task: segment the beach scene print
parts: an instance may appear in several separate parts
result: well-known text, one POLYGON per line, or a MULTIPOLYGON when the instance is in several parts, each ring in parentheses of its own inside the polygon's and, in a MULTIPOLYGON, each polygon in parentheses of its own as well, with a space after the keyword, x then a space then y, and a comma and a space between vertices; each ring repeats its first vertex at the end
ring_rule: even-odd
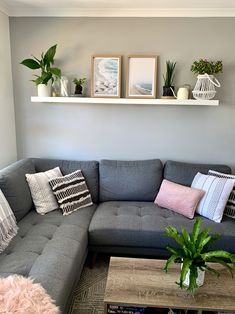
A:
POLYGON ((119 94, 119 62, 120 62, 119 58, 111 58, 95 57, 94 60, 94 95, 97 96, 116 96, 116 98, 119 94))
POLYGON ((156 60, 155 58, 151 58, 131 57, 129 60, 129 96, 148 96, 153 97, 154 95, 155 83, 155 65, 156 60))

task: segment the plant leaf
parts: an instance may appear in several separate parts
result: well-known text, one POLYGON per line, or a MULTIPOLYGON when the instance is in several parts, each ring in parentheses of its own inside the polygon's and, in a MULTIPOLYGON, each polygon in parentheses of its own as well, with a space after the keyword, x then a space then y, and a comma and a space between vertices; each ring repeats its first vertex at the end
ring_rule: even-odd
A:
POLYGON ((220 275, 220 273, 216 270, 213 268, 212 268, 205 264, 204 267, 205 269, 213 273, 219 277, 220 275))
POLYGON ((201 220, 198 216, 195 221, 194 226, 192 231, 192 235, 191 238, 194 243, 197 241, 200 230, 201 224, 201 220))
POLYGON ((58 68, 50 68, 49 70, 54 76, 55 74, 55 76, 60 78, 61 76, 61 70, 58 68))
POLYGON ((177 229, 171 226, 169 226, 165 229, 167 236, 171 237, 179 244, 183 246, 184 245, 184 241, 182 237, 178 232, 177 229))
POLYGON ((188 258, 187 258, 183 260, 183 263, 180 276, 180 286, 182 289, 183 285, 183 281, 185 280, 187 272, 189 271, 190 267, 192 264, 192 260, 191 260, 188 258))
POLYGON ((180 256, 176 255, 173 255, 169 258, 168 259, 164 267, 164 271, 167 272, 170 265, 174 262, 175 262, 175 260, 180 256))
POLYGON ((22 61, 21 64, 31 69, 38 69, 42 66, 39 65, 41 64, 36 61, 37 60, 31 59, 26 59, 22 61))
POLYGON ((198 273, 197 268, 198 267, 194 266, 190 268, 189 284, 189 286, 187 290, 191 292, 195 292, 193 291, 198 288, 196 280, 197 280, 198 273))
POLYGON ((201 255, 204 261, 209 261, 214 258, 223 258, 231 260, 233 263, 233 255, 231 253, 221 250, 214 250, 216 251, 212 251, 205 253, 204 253, 201 255))
POLYGON ((54 57, 56 52, 57 44, 53 46, 48 49, 43 59, 45 64, 45 65, 50 66, 51 62, 53 65, 54 61, 54 57))

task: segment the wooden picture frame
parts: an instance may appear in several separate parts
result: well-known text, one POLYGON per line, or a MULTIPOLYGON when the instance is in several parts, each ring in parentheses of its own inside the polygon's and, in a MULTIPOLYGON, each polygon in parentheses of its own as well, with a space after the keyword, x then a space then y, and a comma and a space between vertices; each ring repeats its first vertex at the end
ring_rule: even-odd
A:
POLYGON ((158 56, 154 55, 128 55, 127 65, 126 86, 126 98, 156 98, 157 76, 157 64, 158 56))
POLYGON ((121 97, 121 68, 122 56, 118 55, 92 55, 91 70, 91 97, 119 98, 121 97))

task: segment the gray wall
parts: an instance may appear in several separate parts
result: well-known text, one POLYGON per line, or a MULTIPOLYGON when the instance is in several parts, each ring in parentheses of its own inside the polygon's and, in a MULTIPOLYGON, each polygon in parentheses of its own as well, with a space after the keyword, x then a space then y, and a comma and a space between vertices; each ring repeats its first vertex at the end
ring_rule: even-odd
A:
MULTIPOLYGON (((10 24, 13 71, 18 153, 19 157, 37 156, 76 159, 99 159, 103 158, 134 159, 142 159, 158 157, 164 160, 171 159, 194 162, 227 163, 235 168, 235 150, 234 146, 235 130, 234 124, 235 112, 234 90, 235 86, 235 43, 234 38, 235 18, 93 18, 10 18, 10 24), (164 70, 164 63, 168 59, 177 61, 177 72, 175 78, 176 87, 186 83, 195 84, 196 78, 190 71, 192 61, 201 57, 224 60, 224 73, 216 77, 223 83, 217 96, 220 100, 220 107, 142 106, 58 104, 30 103, 30 95, 36 95, 36 89, 30 81, 32 72, 18 63, 31 54, 38 55, 54 43, 58 43, 57 64, 63 69, 63 73, 72 78, 76 76, 90 76, 90 59, 92 54, 121 54, 125 56, 129 54, 159 54, 158 85, 158 95, 161 95, 162 83, 162 74, 164 70)), ((123 79, 125 76, 125 69, 123 65, 123 79)))
POLYGON ((0 141, 1 145, 0 160, 0 168, 4 167, 9 164, 16 160, 16 146, 15 123, 14 105, 13 98, 13 91, 11 62, 10 47, 9 20, 8 16, 0 11, 0 76, 0 141))

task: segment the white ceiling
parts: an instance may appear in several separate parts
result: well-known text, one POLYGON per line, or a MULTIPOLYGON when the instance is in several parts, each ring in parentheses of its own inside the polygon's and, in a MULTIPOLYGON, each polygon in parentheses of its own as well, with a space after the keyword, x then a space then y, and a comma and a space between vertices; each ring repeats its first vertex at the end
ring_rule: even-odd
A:
POLYGON ((10 16, 141 16, 190 16, 194 17, 201 16, 235 16, 235 0, 0 0, 0 10, 9 15, 10 16))

